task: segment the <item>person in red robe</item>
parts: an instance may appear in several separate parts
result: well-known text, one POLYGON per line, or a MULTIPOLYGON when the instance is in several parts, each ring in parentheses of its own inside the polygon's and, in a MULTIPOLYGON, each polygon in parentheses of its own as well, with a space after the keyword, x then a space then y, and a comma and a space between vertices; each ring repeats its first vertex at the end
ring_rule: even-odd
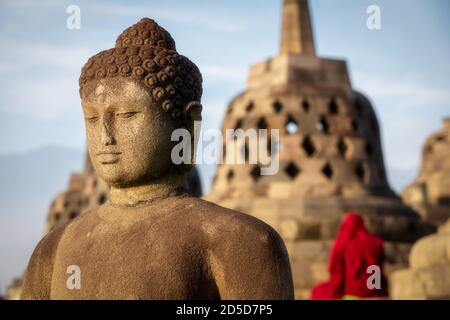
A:
MULTIPOLYGON (((383 248, 383 240, 379 237, 370 233, 365 227, 363 219, 356 213, 352 212, 346 215, 337 235, 330 256, 328 269, 331 277, 328 281, 315 286, 312 291, 311 299, 341 299, 346 296, 351 296, 361 298, 382 297, 387 295, 387 282, 383 272, 384 253, 383 248), (368 267, 374 265, 378 267, 380 279, 377 285, 369 285, 367 281, 376 271, 368 267)), ((376 282, 372 282, 370 278, 369 283, 376 284, 376 282)))

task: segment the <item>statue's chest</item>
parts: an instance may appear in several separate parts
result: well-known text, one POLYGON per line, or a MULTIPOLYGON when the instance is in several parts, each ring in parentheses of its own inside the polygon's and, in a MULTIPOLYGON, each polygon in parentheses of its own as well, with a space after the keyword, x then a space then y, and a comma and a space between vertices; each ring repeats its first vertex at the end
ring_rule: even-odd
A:
POLYGON ((196 250, 193 246, 163 230, 159 230, 152 232, 144 232, 132 229, 124 231, 119 229, 114 231, 98 232, 87 235, 68 235, 63 238, 58 248, 55 260, 52 281, 52 298, 59 299, 183 299, 195 296, 196 284, 200 282, 202 266, 196 250))

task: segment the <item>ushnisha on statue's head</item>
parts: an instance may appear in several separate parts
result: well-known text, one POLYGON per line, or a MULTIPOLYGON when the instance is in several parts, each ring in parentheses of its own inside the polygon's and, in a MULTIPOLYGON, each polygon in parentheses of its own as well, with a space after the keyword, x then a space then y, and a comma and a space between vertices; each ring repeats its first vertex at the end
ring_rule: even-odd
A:
POLYGON ((174 40, 168 32, 151 19, 145 18, 123 31, 117 39, 115 47, 98 53, 89 59, 82 69, 79 81, 82 104, 86 127, 89 154, 97 173, 111 186, 121 188, 137 186, 169 176, 182 175, 189 169, 189 165, 176 166, 171 159, 171 151, 176 142, 171 142, 171 133, 178 128, 186 128, 193 134, 194 121, 201 121, 201 112, 202 78, 199 69, 187 58, 177 53, 174 40))

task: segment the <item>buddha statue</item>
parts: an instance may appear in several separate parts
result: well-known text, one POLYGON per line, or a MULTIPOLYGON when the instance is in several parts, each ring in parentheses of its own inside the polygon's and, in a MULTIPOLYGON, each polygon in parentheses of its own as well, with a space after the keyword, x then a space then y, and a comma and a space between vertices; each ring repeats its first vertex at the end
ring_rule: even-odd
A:
POLYGON ((194 132, 194 121, 201 121, 202 76, 198 68, 187 58, 177 53, 175 43, 170 34, 151 19, 145 18, 124 31, 118 38, 115 47, 97 54, 90 58, 83 68, 80 77, 80 95, 85 121, 89 154, 96 172, 111 188, 109 200, 99 207, 85 212, 69 223, 53 229, 37 245, 27 267, 22 295, 22 299, 293 299, 293 286, 289 260, 285 246, 279 235, 268 225, 254 217, 190 196, 185 189, 185 176, 193 164, 175 164, 171 158, 171 150, 176 142, 171 141, 171 133, 179 127, 194 132), (75 275, 76 270, 79 284, 71 287, 69 278, 75 275))

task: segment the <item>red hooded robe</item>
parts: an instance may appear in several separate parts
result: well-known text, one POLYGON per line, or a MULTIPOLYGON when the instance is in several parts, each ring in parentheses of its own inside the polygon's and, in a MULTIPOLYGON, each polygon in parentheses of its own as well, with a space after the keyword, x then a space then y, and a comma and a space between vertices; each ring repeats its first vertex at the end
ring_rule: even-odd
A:
POLYGON ((350 295, 362 298, 387 296, 387 282, 384 276, 383 271, 384 254, 383 249, 383 240, 379 237, 368 232, 364 225, 363 219, 357 213, 349 213, 345 218, 340 228, 331 252, 329 263, 329 272, 331 276, 330 280, 324 283, 319 284, 312 289, 312 299, 340 299, 345 295, 350 295), (368 274, 368 266, 375 265, 380 268, 381 284, 381 288, 370 289, 367 284, 367 279, 373 274, 373 270, 368 274))

